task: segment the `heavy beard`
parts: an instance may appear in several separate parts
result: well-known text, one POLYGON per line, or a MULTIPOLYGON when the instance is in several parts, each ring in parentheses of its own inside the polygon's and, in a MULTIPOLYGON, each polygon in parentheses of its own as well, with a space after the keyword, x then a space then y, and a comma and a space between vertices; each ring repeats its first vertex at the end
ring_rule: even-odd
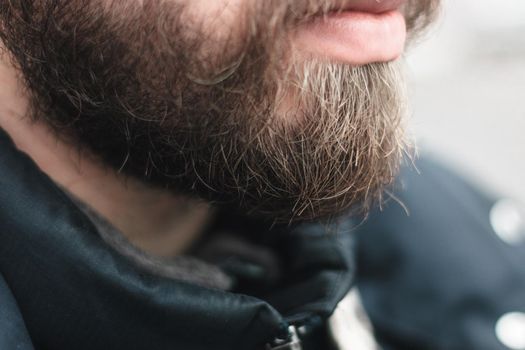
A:
MULTIPOLYGON (((61 137, 92 152, 106 165, 151 185, 223 205, 232 205, 249 214, 280 222, 309 220, 331 216, 348 210, 365 211, 381 196, 383 189, 395 178, 404 149, 402 120, 406 110, 399 63, 379 63, 358 67, 311 60, 296 60, 291 52, 292 45, 285 35, 295 25, 328 9, 333 2, 308 0, 298 1, 260 1, 246 7, 243 35, 227 37, 216 50, 208 48, 204 30, 189 35, 184 20, 185 6, 159 0, 145 0, 139 5, 73 0, 5 0, 0 6, 0 37, 21 74, 32 100, 32 117, 46 122, 61 137)), ((438 1, 410 1, 405 10, 411 36, 431 20, 438 1)))

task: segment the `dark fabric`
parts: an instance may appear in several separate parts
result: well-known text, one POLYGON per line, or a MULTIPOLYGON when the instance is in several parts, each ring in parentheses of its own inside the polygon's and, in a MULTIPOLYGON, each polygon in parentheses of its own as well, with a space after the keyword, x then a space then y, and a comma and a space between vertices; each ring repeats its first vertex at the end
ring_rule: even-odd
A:
POLYGON ((485 195, 439 165, 423 159, 418 162, 419 172, 405 169, 401 175, 401 185, 396 194, 411 213, 407 216, 402 206, 392 201, 381 211, 374 212, 366 223, 357 229, 355 243, 349 234, 351 223, 345 219, 331 227, 323 225, 301 225, 290 230, 281 228, 266 232, 266 226, 237 216, 222 215, 215 226, 220 230, 243 232, 259 244, 265 244, 279 256, 281 278, 268 284, 257 280, 258 274, 248 274, 233 293, 199 287, 186 282, 155 276, 138 267, 104 243, 92 223, 58 187, 25 156, 16 150, 7 136, 0 129, 0 349, 42 349, 57 350, 112 349, 257 350, 276 337, 284 337, 288 322, 299 326, 305 350, 329 349, 324 328, 326 318, 352 285, 354 269, 354 248, 358 253, 358 284, 363 300, 384 349, 494 350, 505 349, 495 336, 494 327, 500 316, 509 312, 525 312, 525 244, 507 245, 492 232, 488 216, 495 199, 485 195))
POLYGON ((25 326, 24 321, 18 309, 16 301, 13 296, 2 275, 0 273, 0 349, 32 350, 33 347, 25 326))
POLYGON ((350 235, 351 225, 350 221, 343 221, 328 227, 323 224, 313 224, 303 225, 297 228, 284 238, 280 245, 285 248, 288 253, 285 261, 286 269, 286 281, 283 287, 267 296, 272 305, 279 305, 279 309, 284 313, 300 320, 305 313, 327 317, 332 313, 338 303, 346 294, 350 288, 353 281, 353 270, 349 270, 346 266, 354 266, 353 240, 350 235))
POLYGON ((477 349, 503 350, 507 348, 496 338, 495 327, 497 320, 507 312, 525 312, 525 244, 513 246, 506 244, 494 233, 489 220, 489 212, 496 199, 481 192, 438 164, 422 159, 417 162, 418 171, 407 169, 403 171, 397 196, 406 207, 409 213, 395 201, 391 201, 382 212, 377 210, 358 231, 357 239, 358 253, 358 285, 363 297, 363 301, 385 349, 477 349))
MULTIPOLYGON (((35 348, 55 350, 68 349, 173 349, 196 350, 207 349, 242 350, 259 349, 276 337, 284 337, 289 320, 299 324, 314 324, 316 320, 324 320, 332 311, 351 286, 353 275, 353 248, 347 234, 325 234, 323 226, 301 226, 290 232, 281 232, 275 244, 286 250, 300 242, 300 251, 315 253, 317 256, 303 256, 290 252, 282 252, 285 269, 284 278, 274 291, 279 291, 274 298, 268 290, 248 296, 239 291, 233 293, 199 287, 185 282, 155 276, 137 267, 102 241, 93 224, 49 178, 39 170, 30 159, 15 149, 7 135, 0 130, 0 270, 16 300, 35 348), (302 235, 312 235, 313 230, 317 239, 305 240, 302 235), (293 308, 288 307, 293 300, 293 308)), ((317 343, 304 349, 324 348, 317 343)))

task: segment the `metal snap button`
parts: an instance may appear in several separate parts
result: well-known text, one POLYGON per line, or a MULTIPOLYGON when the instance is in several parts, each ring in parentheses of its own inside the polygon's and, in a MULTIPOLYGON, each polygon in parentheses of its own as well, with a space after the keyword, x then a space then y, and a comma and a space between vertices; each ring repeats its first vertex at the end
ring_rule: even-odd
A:
POLYGON ((302 345, 297 333, 297 329, 293 326, 289 326, 288 331, 288 337, 285 339, 277 339, 271 344, 267 344, 266 349, 269 350, 302 350, 302 345))
POLYGON ((521 204, 514 200, 508 199, 504 199, 495 203, 490 212, 490 220, 493 230, 499 237, 501 239, 508 244, 515 245, 525 242, 525 210, 521 204))
POLYGON ((521 312, 511 312, 504 315, 497 321, 495 329, 496 335, 499 341, 503 344, 510 349, 515 350, 525 350, 525 313, 521 312))

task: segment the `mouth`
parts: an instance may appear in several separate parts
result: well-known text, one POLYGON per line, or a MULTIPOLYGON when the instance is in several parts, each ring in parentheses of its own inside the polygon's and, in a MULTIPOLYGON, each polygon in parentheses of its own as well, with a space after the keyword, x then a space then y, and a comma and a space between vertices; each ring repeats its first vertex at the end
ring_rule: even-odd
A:
POLYGON ((346 2, 341 6, 331 8, 325 14, 314 17, 297 27, 293 35, 293 40, 301 56, 312 57, 339 63, 344 63, 357 66, 377 62, 386 62, 394 60, 401 56, 404 50, 407 35, 405 18, 402 12, 406 0, 357 0, 346 2))
POLYGON ((399 10, 406 4, 406 0, 350 0, 337 5, 330 8, 330 12, 337 12, 348 11, 361 12, 375 14, 379 14, 392 11, 399 10))

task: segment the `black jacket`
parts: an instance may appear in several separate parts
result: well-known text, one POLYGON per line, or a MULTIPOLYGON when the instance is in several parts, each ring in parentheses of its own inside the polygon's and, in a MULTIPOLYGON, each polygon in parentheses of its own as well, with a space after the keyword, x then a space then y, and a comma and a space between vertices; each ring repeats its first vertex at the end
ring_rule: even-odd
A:
MULTIPOLYGON (((353 248, 349 234, 325 234, 325 227, 313 225, 297 227, 289 232, 274 231, 272 244, 281 249, 286 278, 272 289, 252 290, 249 297, 241 290, 228 292, 200 287, 189 283, 155 276, 142 270, 102 241, 94 225, 60 188, 41 172, 29 158, 16 150, 9 138, 0 130, 0 311, 0 349, 126 349, 241 350, 258 349, 288 341, 291 322, 304 332, 304 348, 329 348, 323 329, 324 322, 351 287, 354 271, 353 248)), ((257 232, 266 229, 264 225, 223 218, 224 224, 233 227, 242 226, 245 234, 266 239, 270 236, 257 232)))
POLYGON ((355 260, 357 254, 357 284, 381 345, 386 349, 507 349, 496 335, 495 324, 502 315, 511 312, 525 312, 525 248, 521 241, 514 244, 505 243, 496 235, 488 218, 496 199, 484 195, 448 171, 433 163, 423 160, 418 163, 421 175, 408 169, 402 173, 398 196, 411 213, 408 217, 401 205, 392 200, 382 212, 373 213, 365 224, 352 227, 350 220, 341 220, 335 227, 339 234, 325 234, 327 226, 304 225, 285 231, 241 218, 224 216, 219 225, 227 225, 255 237, 266 237, 259 243, 269 245, 278 252, 282 260, 284 278, 271 287, 247 288, 227 292, 199 287, 185 282, 159 277, 142 270, 104 243, 92 222, 30 159, 16 150, 7 136, 0 131, 0 349, 178 349, 189 350, 212 349, 266 349, 290 338, 289 325, 293 323, 299 331, 303 349, 328 349, 332 346, 326 331, 326 320, 354 283, 355 260))

